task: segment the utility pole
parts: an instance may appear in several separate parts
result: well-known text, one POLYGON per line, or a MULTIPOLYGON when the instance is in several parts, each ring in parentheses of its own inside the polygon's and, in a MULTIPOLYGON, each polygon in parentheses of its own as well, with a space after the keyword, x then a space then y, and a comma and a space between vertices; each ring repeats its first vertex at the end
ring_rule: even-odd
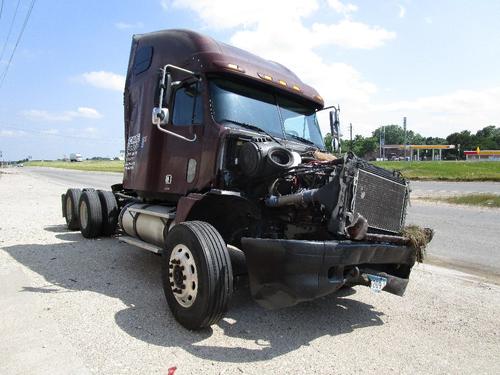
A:
POLYGON ((382 159, 382 131, 383 127, 381 127, 379 133, 379 158, 382 159))
POLYGON ((404 137, 404 159, 406 162, 406 157, 407 151, 406 153, 407 145, 407 120, 405 116, 403 119, 404 137))
POLYGON ((379 156, 383 161, 384 157, 384 153, 385 137, 385 126, 381 126, 379 134, 379 156))
POLYGON ((350 151, 352 151, 353 144, 352 135, 352 123, 350 123, 350 151))
POLYGON ((384 160, 385 158, 385 141, 386 137, 385 137, 386 135, 385 126, 383 126, 383 147, 384 145, 382 152, 382 156, 384 160))

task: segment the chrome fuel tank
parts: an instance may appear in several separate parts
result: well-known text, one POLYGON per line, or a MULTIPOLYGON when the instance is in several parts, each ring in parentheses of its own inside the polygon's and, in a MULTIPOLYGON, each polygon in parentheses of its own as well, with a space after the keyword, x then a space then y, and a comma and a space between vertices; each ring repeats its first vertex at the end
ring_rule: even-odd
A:
POLYGON ((164 243, 164 230, 171 227, 175 218, 175 207, 169 206, 152 205, 141 203, 134 203, 124 206, 120 213, 119 220, 121 228, 127 235, 141 240, 159 247, 163 247, 164 243))

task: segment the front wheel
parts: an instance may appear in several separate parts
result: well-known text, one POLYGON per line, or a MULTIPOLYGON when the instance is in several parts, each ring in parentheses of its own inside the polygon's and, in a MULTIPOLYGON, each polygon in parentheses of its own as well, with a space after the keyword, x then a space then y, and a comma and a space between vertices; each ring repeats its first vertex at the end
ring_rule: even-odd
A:
POLYGON ((186 328, 194 330, 204 328, 216 323, 220 320, 226 310, 233 291, 233 276, 230 258, 224 241, 221 236, 213 226, 205 222, 197 221, 191 221, 177 224, 167 233, 162 260, 162 272, 163 286, 167 302, 176 320, 186 328))

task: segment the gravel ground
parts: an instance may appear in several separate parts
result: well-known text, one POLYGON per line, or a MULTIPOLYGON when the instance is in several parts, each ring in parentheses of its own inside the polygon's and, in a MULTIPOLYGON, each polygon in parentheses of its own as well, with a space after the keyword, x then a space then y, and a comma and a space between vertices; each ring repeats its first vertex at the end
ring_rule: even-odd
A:
POLYGON ((500 373, 500 288, 469 275, 429 265, 419 265, 413 273, 406 295, 402 298, 385 293, 373 294, 368 288, 358 287, 308 303, 276 311, 263 310, 251 300, 247 289, 238 290, 226 318, 210 329, 200 332, 190 332, 177 325, 167 308, 161 288, 158 256, 120 243, 114 239, 84 240, 79 233, 66 231, 60 211, 61 186, 14 170, 0 175, 1 214, 0 219, 0 354, 0 373, 5 374, 122 374, 166 374, 170 367, 177 366, 176 374, 218 374, 373 373, 500 373))

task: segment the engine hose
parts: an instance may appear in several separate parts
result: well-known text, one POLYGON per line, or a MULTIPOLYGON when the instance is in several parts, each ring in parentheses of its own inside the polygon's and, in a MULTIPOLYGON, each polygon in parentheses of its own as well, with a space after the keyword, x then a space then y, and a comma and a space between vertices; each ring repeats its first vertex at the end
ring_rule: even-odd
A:
POLYGON ((295 194, 284 195, 280 196, 272 195, 265 199, 265 204, 269 207, 279 207, 289 205, 306 205, 312 203, 316 201, 316 195, 319 189, 311 189, 309 190, 305 190, 299 193, 295 194))

